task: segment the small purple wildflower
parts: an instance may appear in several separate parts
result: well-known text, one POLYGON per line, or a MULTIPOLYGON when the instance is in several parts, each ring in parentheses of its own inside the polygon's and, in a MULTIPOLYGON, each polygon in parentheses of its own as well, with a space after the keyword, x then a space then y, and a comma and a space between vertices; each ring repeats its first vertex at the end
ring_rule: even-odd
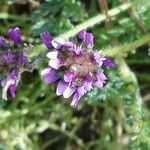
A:
POLYGON ((20 76, 24 69, 29 71, 30 65, 27 59, 27 54, 28 48, 22 48, 21 31, 18 27, 14 27, 16 28, 10 28, 7 33, 8 37, 14 42, 9 45, 9 41, 5 42, 7 41, 1 36, 0 37, 0 50, 1 48, 0 55, 0 70, 2 73, 1 79, 0 80, 0 84, 2 87, 2 98, 6 100, 8 99, 8 96, 13 97, 15 97, 17 88, 17 86, 20 80, 20 76))
POLYGON ((102 88, 106 82, 107 79, 102 68, 104 66, 110 67, 114 67, 114 65, 109 58, 101 55, 97 52, 92 51, 93 47, 93 40, 94 38, 92 34, 87 32, 86 30, 82 30, 78 35, 78 38, 82 40, 83 44, 83 45, 79 46, 68 40, 64 40, 63 38, 53 39, 52 38, 48 32, 42 33, 41 34, 41 38, 43 42, 47 48, 51 48, 54 50, 52 51, 47 54, 48 60, 49 58, 48 68, 44 69, 41 73, 44 79, 45 83, 49 84, 53 82, 57 82, 58 84, 56 89, 56 93, 58 96, 63 95, 64 98, 69 98, 71 95, 72 99, 71 106, 76 107, 81 97, 86 93, 95 87, 102 88))

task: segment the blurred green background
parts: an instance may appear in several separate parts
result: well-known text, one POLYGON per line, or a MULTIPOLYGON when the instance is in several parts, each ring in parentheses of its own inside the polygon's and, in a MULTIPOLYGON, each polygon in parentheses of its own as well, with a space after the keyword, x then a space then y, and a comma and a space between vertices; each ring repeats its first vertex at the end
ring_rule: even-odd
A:
MULTIPOLYGON (((70 108, 70 99, 64 99, 55 95, 55 85, 53 84, 46 86, 40 76, 40 72, 48 62, 43 61, 37 66, 33 73, 24 72, 21 77, 21 81, 17 90, 17 94, 16 98, 5 101, 0 98, 0 150, 127 150, 150 150, 150 60, 150 54, 149 43, 145 44, 141 44, 138 48, 127 50, 128 52, 121 51, 112 57, 116 65, 116 69, 106 69, 108 80, 108 84, 102 89, 94 89, 82 98, 77 109, 70 108)), ((42 43, 39 38, 39 34, 44 31, 48 31, 54 36, 58 36, 72 29, 77 25, 100 13, 104 13, 107 19, 88 29, 94 34, 95 48, 100 49, 107 49, 113 47, 123 46, 143 37, 145 35, 149 34, 150 28, 150 0, 133 0, 130 8, 125 11, 122 11, 113 17, 109 17, 108 11, 130 1, 126 0, 44 0, 0 0, 0 35, 4 35, 9 27, 18 26, 22 29, 23 38, 26 43, 30 43, 36 46, 38 52, 38 45, 42 43)))

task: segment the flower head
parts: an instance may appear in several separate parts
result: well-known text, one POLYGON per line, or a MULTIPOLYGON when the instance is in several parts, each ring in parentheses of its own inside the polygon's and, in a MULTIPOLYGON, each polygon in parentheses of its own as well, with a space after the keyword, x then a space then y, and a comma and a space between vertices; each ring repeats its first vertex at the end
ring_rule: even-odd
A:
POLYGON ((1 73, 0 84, 2 88, 2 98, 6 100, 7 100, 8 96, 13 97, 15 97, 16 93, 17 86, 19 82, 21 73, 22 73, 24 69, 29 70, 27 69, 31 66, 30 65, 27 58, 27 54, 28 48, 23 46, 21 38, 21 30, 17 27, 13 28, 10 28, 7 33, 8 36, 12 42, 10 42, 7 40, 5 40, 1 35, 0 38, 0 71, 1 73))
POLYGON ((53 50, 49 52, 48 52, 47 56, 49 60, 48 67, 41 72, 42 77, 43 76, 45 83, 49 84, 53 82, 57 82, 58 84, 56 89, 56 93, 58 96, 63 95, 64 99, 65 98, 73 97, 72 98, 71 106, 76 107, 80 99, 85 93, 89 91, 95 87, 102 88, 106 82, 107 79, 102 68, 103 66, 112 67, 114 66, 110 59, 107 57, 100 55, 97 51, 93 51, 93 40, 94 38, 92 34, 87 32, 86 30, 81 30, 83 31, 79 32, 78 37, 82 41, 82 45, 78 45, 72 42, 73 41, 66 40, 61 37, 57 39, 52 39, 52 38, 48 32, 43 33, 41 34, 41 38, 43 42, 46 46, 48 48, 52 48, 53 50))

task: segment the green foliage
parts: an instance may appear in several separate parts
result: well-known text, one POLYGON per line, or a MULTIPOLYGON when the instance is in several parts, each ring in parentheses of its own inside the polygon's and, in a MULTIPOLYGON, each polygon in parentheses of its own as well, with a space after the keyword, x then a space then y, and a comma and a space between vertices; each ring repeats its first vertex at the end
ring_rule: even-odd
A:
MULTIPOLYGON (((101 28, 99 27, 95 27, 93 30, 94 36, 95 34, 96 45, 98 45, 98 47, 103 47, 101 46, 107 47, 111 45, 111 43, 114 39, 118 41, 120 42, 118 43, 128 43, 136 39, 140 38, 142 31, 141 30, 131 15, 127 12, 120 14, 114 18, 111 18, 111 21, 112 27, 106 30, 105 27, 101 26, 101 28)), ((148 0, 140 1, 136 0, 133 4, 135 9, 138 10, 137 13, 141 18, 141 19, 145 26, 145 28, 150 29, 150 20, 149 22, 150 14, 150 1, 148 0)), ((113 4, 111 5, 116 5, 116 1, 115 1, 111 3, 113 4)))
POLYGON ((128 99, 130 100, 132 96, 131 96, 134 92, 135 91, 130 91, 129 86, 133 84, 131 83, 127 83, 125 82, 121 79, 119 74, 118 71, 114 70, 116 71, 107 71, 107 77, 109 81, 104 88, 100 89, 96 88, 91 92, 88 94, 87 95, 87 100, 91 102, 92 104, 93 99, 97 101, 102 100, 100 101, 112 100, 112 96, 113 94, 113 99, 128 99))
POLYGON ((47 31, 51 32, 52 35, 57 35, 63 33, 68 30, 74 27, 75 24, 82 22, 85 18, 87 13, 85 11, 83 7, 79 1, 61 0, 51 0, 53 1, 46 2, 40 5, 40 7, 33 12, 32 19, 33 24, 32 31, 33 35, 38 35, 43 31, 47 31))

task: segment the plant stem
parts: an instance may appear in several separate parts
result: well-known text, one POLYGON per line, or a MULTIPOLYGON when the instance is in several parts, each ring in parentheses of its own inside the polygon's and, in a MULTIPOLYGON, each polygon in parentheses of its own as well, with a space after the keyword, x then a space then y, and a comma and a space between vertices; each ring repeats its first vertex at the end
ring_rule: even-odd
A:
POLYGON ((0 13, 0 19, 7 19, 18 20, 24 22, 32 20, 28 17, 24 16, 20 16, 6 13, 0 13))
POLYGON ((135 49, 136 48, 137 48, 142 45, 147 44, 149 44, 150 42, 150 34, 148 34, 141 37, 141 38, 131 43, 121 46, 107 49, 102 52, 104 55, 110 56, 112 57, 116 55, 116 54, 120 54, 123 55, 130 51, 135 49))
MULTIPOLYGON (((67 32, 63 34, 62 33, 62 37, 67 38, 75 36, 76 34, 82 30, 93 26, 100 23, 106 19, 107 19, 106 15, 104 14, 100 14, 96 16, 91 18, 84 22, 78 25, 72 29, 67 32)), ((130 3, 126 3, 124 4, 119 6, 115 8, 108 11, 109 18, 110 17, 112 17, 120 13, 121 12, 126 10, 130 8, 132 4, 130 3)))

